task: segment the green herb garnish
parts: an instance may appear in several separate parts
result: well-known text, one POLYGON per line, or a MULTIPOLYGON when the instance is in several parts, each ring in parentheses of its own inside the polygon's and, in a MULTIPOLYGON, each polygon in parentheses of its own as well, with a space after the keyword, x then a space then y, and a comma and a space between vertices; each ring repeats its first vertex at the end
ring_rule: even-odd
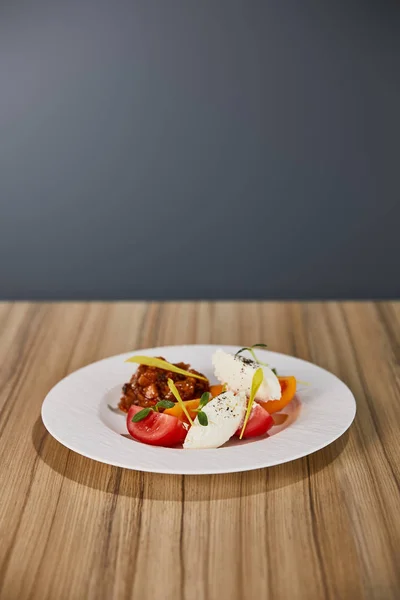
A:
POLYGON ((198 411, 201 411, 204 406, 209 402, 210 393, 208 392, 204 392, 201 397, 199 403, 198 411))
POLYGON ((144 419, 153 411, 159 412, 159 408, 164 409, 172 408, 176 405, 174 402, 167 400, 161 400, 153 407, 147 407, 143 409, 134 415, 131 422, 138 422, 144 419))
POLYGON ((160 400, 155 406, 155 408, 158 412, 158 409, 169 409, 174 407, 175 405, 175 403, 169 400, 160 400))
POLYGON ((153 410, 153 409, 149 407, 143 409, 134 415, 131 421, 136 423, 146 418, 153 410))
POLYGON ((277 376, 278 376, 278 373, 276 368, 273 368, 271 369, 273 373, 277 376))
POLYGON ((173 372, 190 377, 196 378, 201 380, 208 381, 206 377, 181 369, 170 363, 159 358, 144 356, 134 356, 128 359, 124 362, 130 362, 134 363, 141 364, 162 369, 173 372))
POLYGON ((250 347, 244 347, 240 349, 240 350, 236 352, 235 356, 237 356, 242 353, 242 352, 247 351, 252 355, 253 359, 255 362, 264 366, 269 366, 265 363, 259 360, 256 355, 254 351, 254 348, 259 348, 257 347, 263 348, 267 348, 266 344, 257 343, 259 344, 255 344, 250 347))
POLYGON ((258 368, 255 372, 252 379, 251 391, 244 422, 239 438, 242 439, 245 429, 246 428, 256 394, 263 381, 264 374, 262 369, 258 368))
POLYGON ((201 410, 206 406, 209 401, 210 397, 210 393, 208 392, 204 392, 201 397, 199 402, 199 406, 197 410, 198 412, 198 416, 197 414, 199 424, 203 426, 207 426, 208 424, 208 418, 206 413, 201 410))
POLYGON ((192 420, 188 411, 173 381, 169 377, 168 382, 168 384, 169 388, 178 402, 187 418, 190 424, 193 425, 193 420, 192 420))
POLYGON ((206 413, 202 411, 200 411, 197 416, 198 418, 199 424, 203 426, 207 426, 208 424, 208 418, 206 413))

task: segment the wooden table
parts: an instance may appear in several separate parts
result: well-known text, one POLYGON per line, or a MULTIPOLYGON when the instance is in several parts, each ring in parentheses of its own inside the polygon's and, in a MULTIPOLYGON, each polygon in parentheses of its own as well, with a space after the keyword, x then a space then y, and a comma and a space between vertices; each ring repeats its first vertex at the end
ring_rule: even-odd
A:
POLYGON ((150 600, 335 599, 344 600, 400 598, 400 380, 399 359, 400 337, 400 304, 392 303, 65 303, 50 304, 6 303, 0 305, 0 596, 1 600, 126 599, 150 600), (170 476, 145 474, 108 466, 83 458, 60 445, 45 430, 40 417, 40 406, 49 389, 68 373, 97 359, 138 348, 164 344, 211 343, 248 345, 258 341, 267 342, 271 349, 308 359, 340 376, 352 389, 359 405, 356 419, 348 434, 322 451, 293 463, 248 473, 210 476, 170 476))

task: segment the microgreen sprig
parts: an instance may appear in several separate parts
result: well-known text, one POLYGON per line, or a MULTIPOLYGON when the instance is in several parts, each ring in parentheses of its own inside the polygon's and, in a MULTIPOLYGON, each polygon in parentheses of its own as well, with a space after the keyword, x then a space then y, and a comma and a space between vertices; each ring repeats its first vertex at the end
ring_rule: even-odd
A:
POLYGON ((172 408, 176 405, 174 402, 167 400, 161 400, 153 407, 147 407, 143 409, 134 415, 131 422, 138 422, 146 418, 152 411, 159 412, 159 408, 164 409, 172 408))
POLYGON ((198 421, 201 426, 207 426, 208 424, 208 418, 206 413, 202 411, 199 411, 197 417, 198 417, 198 421))
POLYGON ((197 410, 202 410, 202 409, 209 401, 210 393, 208 392, 204 392, 201 397, 199 402, 199 406, 197 410))
POLYGON ((204 392, 201 397, 199 402, 199 406, 197 410, 198 414, 198 416, 197 414, 199 424, 203 426, 207 426, 208 424, 208 418, 206 413, 202 410, 207 404, 209 402, 210 394, 209 392, 204 392))
POLYGON ((135 423, 140 421, 146 418, 153 410, 152 408, 148 407, 143 409, 134 415, 131 421, 135 423))
POLYGON ((160 400, 155 406, 156 411, 158 412, 160 408, 165 409, 169 409, 174 407, 175 405, 176 404, 172 401, 168 400, 160 400))
POLYGON ((240 434, 239 439, 242 439, 245 429, 246 428, 251 411, 256 394, 263 381, 264 374, 262 368, 258 368, 254 373, 252 380, 251 391, 246 413, 242 429, 240 434))
POLYGON ((247 351, 251 354, 255 362, 264 366, 268 366, 267 364, 259 360, 256 355, 254 351, 254 348, 267 348, 266 344, 257 343, 259 344, 255 344, 250 347, 244 347, 237 351, 235 355, 236 356, 240 355, 242 352, 247 351))

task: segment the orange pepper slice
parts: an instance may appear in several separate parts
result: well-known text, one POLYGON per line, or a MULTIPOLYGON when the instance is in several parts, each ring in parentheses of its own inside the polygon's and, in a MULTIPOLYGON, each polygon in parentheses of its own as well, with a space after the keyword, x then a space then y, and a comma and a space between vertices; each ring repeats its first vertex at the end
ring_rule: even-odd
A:
POLYGON ((293 375, 288 377, 278 377, 281 387, 281 398, 278 400, 273 400, 265 402, 259 402, 267 412, 271 414, 272 413, 278 412, 290 403, 294 396, 296 391, 296 379, 293 375))
POLYGON ((213 398, 223 393, 224 389, 224 385, 211 385, 210 387, 210 391, 211 395, 213 398))
MULTIPOLYGON (((168 414, 176 417, 180 420, 187 423, 188 421, 186 416, 181 406, 177 402, 174 407, 169 409, 164 410, 164 414, 168 414)), ((192 399, 194 400, 184 401, 184 404, 190 416, 193 420, 197 417, 197 409, 199 405, 200 399, 192 399)))

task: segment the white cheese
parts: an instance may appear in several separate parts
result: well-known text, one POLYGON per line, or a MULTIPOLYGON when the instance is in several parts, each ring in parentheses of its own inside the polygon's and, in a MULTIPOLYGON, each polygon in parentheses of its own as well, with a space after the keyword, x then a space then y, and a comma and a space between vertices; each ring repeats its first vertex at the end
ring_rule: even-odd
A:
POLYGON ((235 395, 233 392, 229 391, 221 394, 213 399, 203 408, 203 412, 207 415, 208 421, 208 425, 204 426, 200 424, 197 416, 193 425, 189 430, 183 445, 184 449, 197 449, 216 448, 222 445, 230 439, 237 430, 244 417, 246 409, 246 395, 242 393, 235 395))
POLYGON ((217 349, 212 358, 215 376, 222 384, 226 384, 228 389, 237 392, 244 392, 248 397, 250 394, 252 379, 255 371, 260 367, 263 369, 264 377, 263 381, 255 397, 256 400, 260 401, 277 400, 281 398, 281 389, 279 381, 275 374, 269 367, 261 365, 240 355, 233 355, 217 349))

